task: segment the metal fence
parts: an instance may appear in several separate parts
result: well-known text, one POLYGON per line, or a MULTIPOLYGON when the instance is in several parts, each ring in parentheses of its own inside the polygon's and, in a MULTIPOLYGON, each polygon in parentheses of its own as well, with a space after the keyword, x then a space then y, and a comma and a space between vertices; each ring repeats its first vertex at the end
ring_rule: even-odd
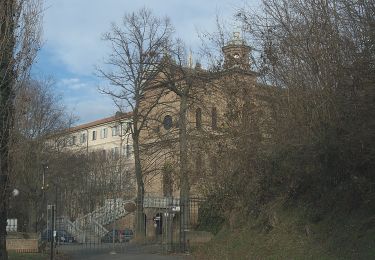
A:
MULTIPOLYGON (((144 198, 145 228, 145 240, 135 243, 132 241, 135 234, 134 228, 135 214, 133 213, 119 215, 112 219, 111 223, 102 222, 101 232, 96 232, 96 226, 101 225, 94 218, 95 214, 88 214, 93 217, 84 225, 78 220, 73 221, 66 217, 57 217, 54 229, 49 222, 50 229, 58 230, 58 237, 56 238, 56 252, 63 251, 69 254, 75 251, 86 252, 90 254, 97 252, 112 252, 120 253, 135 250, 141 251, 148 250, 159 253, 183 252, 190 251, 192 243, 197 239, 201 241, 207 238, 214 229, 212 225, 220 224, 212 213, 212 207, 206 204, 206 200, 202 198, 196 197, 191 198, 185 203, 178 198, 170 197, 159 197, 147 195, 144 198), (131 236, 124 236, 124 229, 131 230, 131 236), (183 220, 184 215, 187 218, 185 226, 183 220)), ((102 207, 107 207, 110 212, 117 212, 109 202, 102 207)), ((108 214, 107 210, 104 208, 94 212, 104 212, 108 214)), ((124 205, 116 204, 116 208, 124 205)))

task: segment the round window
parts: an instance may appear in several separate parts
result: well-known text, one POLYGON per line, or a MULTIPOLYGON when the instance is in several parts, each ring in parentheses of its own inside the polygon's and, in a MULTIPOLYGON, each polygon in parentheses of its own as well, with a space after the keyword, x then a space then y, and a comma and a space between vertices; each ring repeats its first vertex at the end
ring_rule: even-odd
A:
POLYGON ((172 128, 173 121, 172 123, 172 117, 170 115, 166 115, 163 120, 163 123, 164 129, 169 130, 171 128, 172 128))

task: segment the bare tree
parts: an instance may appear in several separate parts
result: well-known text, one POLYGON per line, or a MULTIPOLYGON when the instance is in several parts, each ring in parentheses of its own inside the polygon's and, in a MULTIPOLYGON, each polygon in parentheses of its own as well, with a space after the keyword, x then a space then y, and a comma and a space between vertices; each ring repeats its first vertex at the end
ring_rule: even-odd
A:
MULTIPOLYGON (((375 7, 372 1, 284 1, 263 0, 263 12, 255 13, 246 9, 239 12, 239 17, 253 37, 252 45, 257 52, 255 57, 256 65, 262 81, 273 86, 258 84, 258 88, 265 93, 255 93, 256 103, 250 102, 250 122, 233 121, 238 126, 229 128, 233 135, 234 145, 225 147, 227 158, 219 162, 220 183, 211 190, 224 204, 235 199, 246 214, 255 213, 256 217, 266 204, 277 198, 293 202, 298 200, 312 206, 321 215, 324 210, 330 211, 337 200, 341 200, 350 211, 373 196, 373 160, 368 160, 375 155, 371 145, 374 139, 374 123, 373 116, 375 107, 372 101, 374 94, 374 34, 373 29, 375 7), (252 106, 260 103, 259 97, 266 99, 268 108, 259 115, 251 114, 257 111, 252 106), (262 114, 269 113, 272 120, 266 128, 261 124, 262 114), (332 196, 332 189, 340 195, 332 196)), ((248 110, 233 106, 228 112, 240 115, 248 110)), ((364 206, 370 213, 371 207, 364 206)))
MULTIPOLYGON (((274 136, 281 147, 294 147, 305 151, 291 156, 297 165, 302 160, 321 166, 313 169, 326 177, 325 185, 334 186, 357 175, 368 178, 366 171, 358 171, 358 167, 362 169, 370 169, 372 164, 368 159, 375 152, 371 149, 365 151, 358 146, 368 146, 375 136, 365 129, 373 129, 373 120, 365 115, 373 114, 374 108, 368 98, 374 95, 373 87, 374 59, 374 34, 373 30, 375 6, 372 1, 349 1, 345 0, 329 1, 298 1, 291 3, 287 1, 272 1, 264 0, 263 5, 264 13, 258 15, 242 12, 242 19, 248 26, 249 31, 254 35, 254 44, 260 50, 258 63, 263 80, 283 90, 283 98, 275 115, 279 127, 274 136), (314 159, 310 158, 314 154, 321 154, 314 159), (291 124, 298 126, 290 128, 291 124)), ((304 190, 303 186, 310 185, 312 176, 308 175, 298 185, 300 190, 304 190)), ((299 172, 290 179, 298 178, 299 172)), ((323 181, 322 177, 314 180, 323 181)))
POLYGON ((7 203, 9 195, 9 188, 8 184, 9 172, 11 166, 9 163, 9 146, 11 142, 11 131, 13 123, 14 98, 17 82, 20 82, 28 74, 28 70, 35 56, 36 52, 39 48, 40 38, 40 24, 41 0, 30 1, 16 0, 5 0, 0 2, 0 190, 0 259, 7 259, 7 254, 5 244, 7 213, 7 203))
POLYGON ((141 109, 141 102, 144 97, 146 90, 154 85, 154 79, 158 76, 164 54, 168 48, 170 39, 173 29, 168 18, 161 19, 154 16, 150 10, 143 8, 137 12, 124 15, 121 26, 113 24, 111 31, 104 35, 104 40, 108 41, 112 47, 112 51, 105 63, 105 67, 98 69, 99 75, 107 80, 112 87, 102 89, 102 92, 112 97, 115 103, 121 111, 132 110, 132 125, 131 129, 134 149, 135 167, 135 172, 137 184, 137 217, 136 234, 140 237, 144 236, 145 228, 143 206, 144 184, 141 161, 140 148, 140 135, 146 124, 148 116, 153 108, 158 102, 161 94, 148 98, 149 106, 145 109, 141 109))
MULTIPOLYGON (((17 92, 15 99, 15 120, 13 132, 13 141, 11 147, 10 154, 13 165, 10 176, 10 183, 12 187, 16 187, 20 192, 21 199, 13 200, 13 202, 17 201, 21 209, 29 209, 25 212, 15 212, 13 206, 12 217, 20 218, 16 214, 21 214, 27 217, 23 223, 28 226, 27 231, 31 231, 35 232, 40 230, 41 215, 40 213, 44 205, 41 198, 42 176, 42 162, 50 161, 49 160, 55 152, 53 148, 48 145, 48 138, 57 132, 67 128, 71 124, 70 116, 66 114, 64 108, 60 103, 58 98, 51 91, 51 80, 42 81, 26 80, 22 85, 17 92)), ((23 221, 19 218, 20 225, 23 221)))
POLYGON ((218 71, 222 70, 224 62, 224 57, 222 49, 227 43, 231 37, 231 31, 228 27, 228 21, 224 20, 217 14, 215 18, 215 30, 213 32, 204 30, 198 31, 198 36, 201 42, 201 45, 199 51, 199 56, 203 57, 211 71, 218 71))

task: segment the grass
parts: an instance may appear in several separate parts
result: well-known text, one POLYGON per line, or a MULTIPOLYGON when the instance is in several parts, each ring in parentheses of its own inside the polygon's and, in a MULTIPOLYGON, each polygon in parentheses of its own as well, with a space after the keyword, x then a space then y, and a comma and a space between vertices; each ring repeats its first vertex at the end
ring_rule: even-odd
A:
POLYGON ((22 253, 8 252, 8 256, 9 260, 44 260, 49 259, 47 254, 37 253, 22 253))

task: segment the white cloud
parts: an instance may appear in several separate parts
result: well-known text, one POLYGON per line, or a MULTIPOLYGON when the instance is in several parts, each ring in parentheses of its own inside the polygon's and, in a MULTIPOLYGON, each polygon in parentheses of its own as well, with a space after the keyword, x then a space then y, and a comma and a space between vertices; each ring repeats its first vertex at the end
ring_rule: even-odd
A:
POLYGON ((62 87, 66 87, 72 90, 80 90, 85 88, 89 85, 87 83, 83 82, 78 78, 64 78, 59 81, 58 86, 62 87))

